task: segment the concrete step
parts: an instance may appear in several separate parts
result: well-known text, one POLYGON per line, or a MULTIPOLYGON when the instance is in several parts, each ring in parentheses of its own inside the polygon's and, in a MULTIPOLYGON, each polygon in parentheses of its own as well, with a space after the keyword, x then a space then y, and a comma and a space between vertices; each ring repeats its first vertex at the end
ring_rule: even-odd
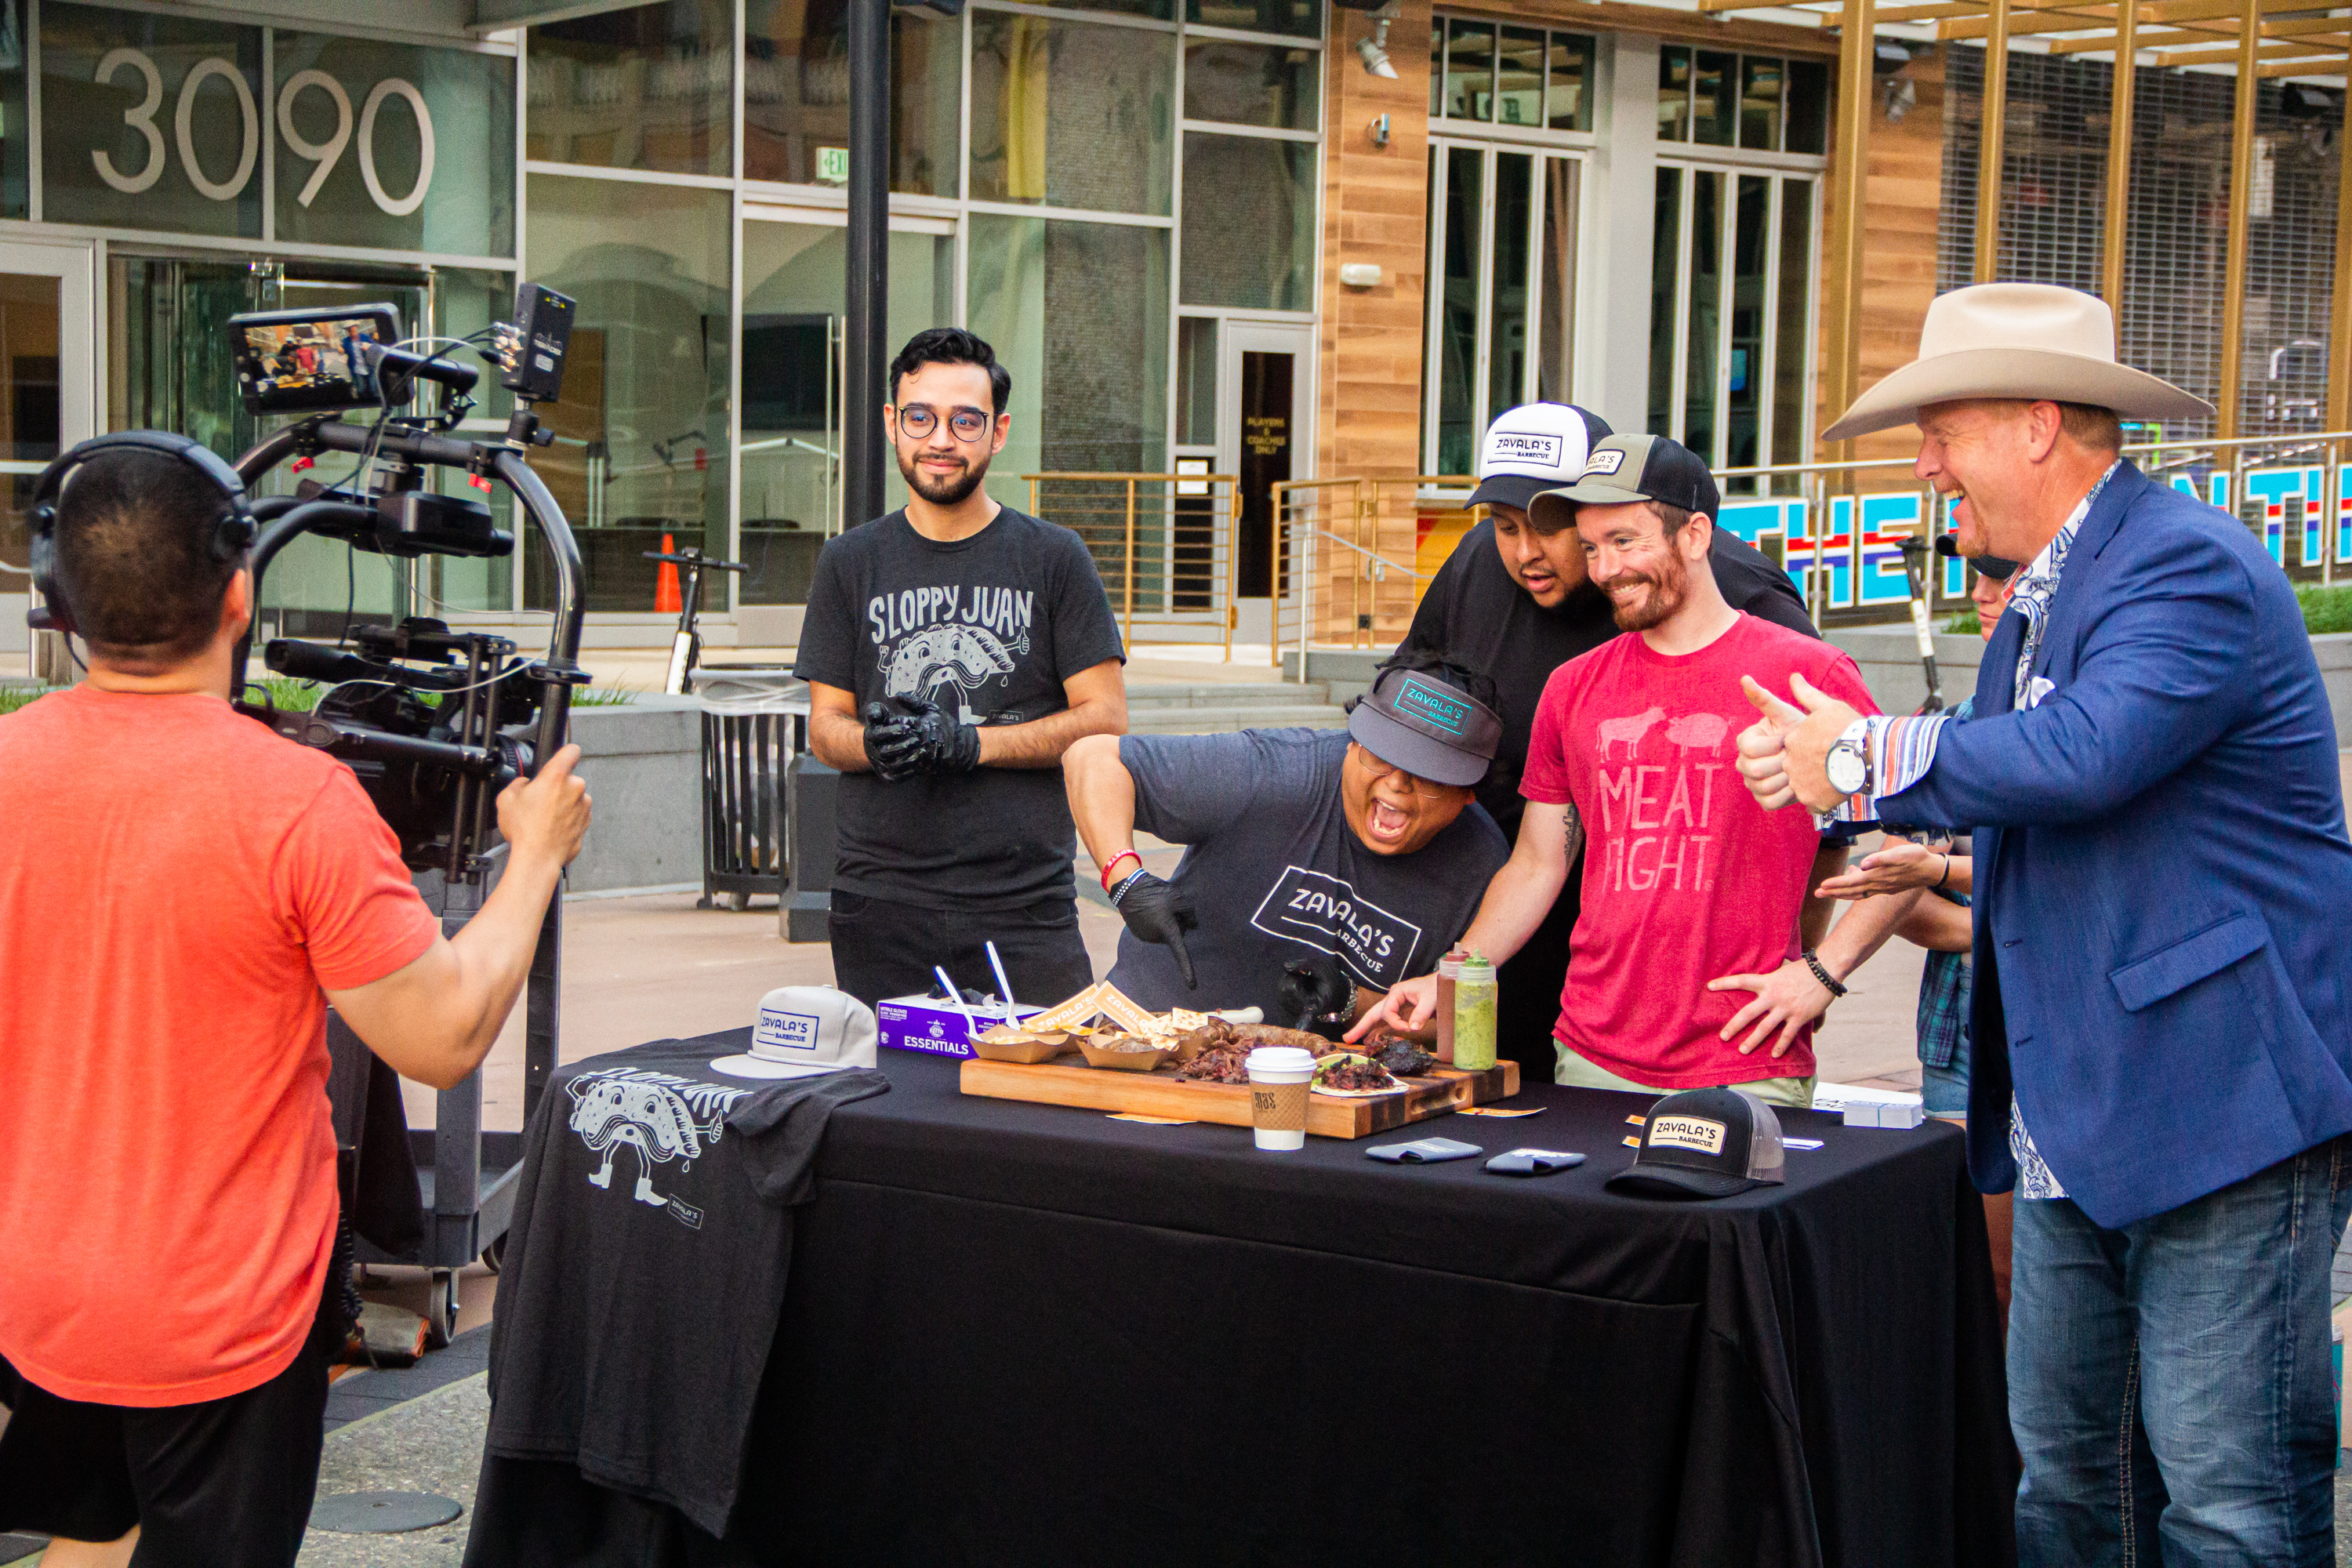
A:
POLYGON ((1129 710, 1236 707, 1266 704, 1284 707, 1328 704, 1331 696, 1328 688, 1321 682, 1296 683, 1268 681, 1265 682, 1165 683, 1130 683, 1126 690, 1129 710))
POLYGON ((1335 705, 1309 703, 1283 704, 1257 703, 1137 709, 1130 705, 1129 731, 1142 734, 1194 734, 1229 732, 1244 729, 1270 729, 1297 727, 1322 729, 1345 728, 1346 713, 1335 705))

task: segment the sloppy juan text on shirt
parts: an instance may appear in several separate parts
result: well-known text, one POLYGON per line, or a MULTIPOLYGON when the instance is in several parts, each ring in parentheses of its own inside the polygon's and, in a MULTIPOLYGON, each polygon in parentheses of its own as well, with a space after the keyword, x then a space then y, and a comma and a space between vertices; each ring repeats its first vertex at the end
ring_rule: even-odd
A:
POLYGON ((1601 885, 1610 892, 1707 891, 1717 874, 1721 830, 1717 813, 1727 807, 1736 780, 1726 781, 1731 768, 1720 753, 1736 727, 1725 716, 1703 711, 1672 717, 1654 704, 1639 713, 1601 721, 1597 727, 1597 821, 1588 817, 1584 827, 1600 857, 1601 885))
POLYGON ((971 707, 970 698, 992 682, 1009 685, 1018 658, 1030 652, 1034 597, 1034 590, 957 585, 911 588, 873 596, 866 606, 867 635, 877 649, 877 661, 887 697, 929 700, 945 709, 952 705, 962 723, 985 721, 971 707))

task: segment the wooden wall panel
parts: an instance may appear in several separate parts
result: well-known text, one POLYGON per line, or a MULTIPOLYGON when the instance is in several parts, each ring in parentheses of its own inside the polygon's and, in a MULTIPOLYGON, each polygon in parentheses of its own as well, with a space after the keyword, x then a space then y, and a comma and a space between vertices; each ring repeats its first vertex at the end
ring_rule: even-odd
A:
MULTIPOLYGON (((1919 327, 1936 289, 1937 230, 1943 153, 1944 75, 1941 58, 1932 52, 1874 84, 1865 200, 1868 238, 1864 256, 1861 329, 1858 335, 1859 384, 1865 389, 1916 355, 1919 327), (1888 119, 1890 86, 1900 107, 1898 119, 1888 119), (1912 100, 1901 104, 1901 87, 1909 84, 1912 100)), ((1855 459, 1910 458, 1916 453, 1916 431, 1906 426, 1855 441, 1855 459)), ((1825 429, 1843 410, 1820 406, 1815 430, 1825 429)), ((1891 470, 1868 474, 1864 482, 1875 488, 1897 482, 1891 470)), ((1832 302, 1823 298, 1819 314, 1825 324, 1832 302)))
MULTIPOLYGON (((1394 481, 1384 488, 1406 496, 1418 468, 1423 342, 1425 302, 1430 0, 1408 0, 1389 30, 1387 50, 1399 76, 1391 80, 1366 72, 1355 47, 1374 29, 1363 12, 1329 7, 1325 95, 1325 168, 1318 436, 1318 475, 1394 481), (1352 262, 1379 265, 1382 281, 1368 289, 1341 286, 1339 268, 1352 262), (1383 113, 1390 119, 1388 145, 1374 146, 1368 129, 1383 113)), ((1322 552, 1317 635, 1336 641, 1354 637, 1353 614, 1369 609, 1381 640, 1393 640, 1411 616, 1413 580, 1397 574, 1380 583, 1364 583, 1352 553, 1327 548, 1322 552)), ((1410 506, 1391 503, 1373 521, 1364 544, 1393 562, 1412 561, 1416 533, 1410 506)))

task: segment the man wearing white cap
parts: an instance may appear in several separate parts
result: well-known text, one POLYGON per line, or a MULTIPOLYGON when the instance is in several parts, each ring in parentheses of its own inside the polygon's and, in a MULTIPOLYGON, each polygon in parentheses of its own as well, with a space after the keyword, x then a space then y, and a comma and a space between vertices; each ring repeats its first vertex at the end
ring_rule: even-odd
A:
POLYGON ((2002 283, 1948 292, 1929 309, 1917 361, 1888 375, 1825 434, 1831 441, 1911 422, 1922 432, 1916 474, 1952 499, 1959 550, 2029 562, 1985 655, 1969 722, 1862 717, 1799 682, 1795 707, 1750 685, 1763 719, 1741 737, 1741 769, 1761 802, 1825 807, 1874 794, 1882 819, 1976 825, 1969 1165, 1980 1188, 2017 1191, 2009 1363, 2012 1426, 2023 1465, 2017 1515, 2021 1563, 2067 1565, 2162 1559, 2209 1565, 2331 1563, 2336 1426, 2330 1363, 2330 1265, 2352 1198, 2352 973, 2339 929, 2352 873, 2329 703, 2287 579, 2238 520, 2150 479, 2119 457, 2119 419, 2208 416, 2202 401, 2115 361, 2113 315, 2096 298, 2053 287, 2002 283))
MULTIPOLYGON (((1574 527, 1540 524, 1528 515, 1535 495, 1577 483, 1593 446, 1612 433, 1596 415, 1572 405, 1538 401, 1496 416, 1482 443, 1476 488, 1467 505, 1486 507, 1488 515, 1464 536, 1430 584, 1399 651, 1440 658, 1493 681, 1504 728, 1493 767, 1477 789, 1477 801, 1513 841, 1526 804, 1519 792, 1538 705, 1553 670, 1620 635, 1610 599, 1588 581, 1584 551, 1574 527)), ((1498 1049, 1548 1080, 1554 1068, 1551 1038, 1579 907, 1578 879, 1573 868, 1551 913, 1498 973, 1498 1049)), ((1717 529, 1708 556, 1716 584, 1731 608, 1817 637, 1790 575, 1750 545, 1717 529)))

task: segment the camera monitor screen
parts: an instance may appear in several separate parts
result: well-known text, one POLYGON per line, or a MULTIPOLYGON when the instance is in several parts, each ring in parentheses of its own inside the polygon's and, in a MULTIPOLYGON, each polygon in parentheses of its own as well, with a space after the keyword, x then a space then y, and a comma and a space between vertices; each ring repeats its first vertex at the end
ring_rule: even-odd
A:
POLYGON ((252 413, 304 412, 378 406, 381 397, 370 348, 384 348, 401 340, 397 310, 386 302, 329 310, 314 309, 246 313, 230 318, 238 384, 246 407, 252 413))

